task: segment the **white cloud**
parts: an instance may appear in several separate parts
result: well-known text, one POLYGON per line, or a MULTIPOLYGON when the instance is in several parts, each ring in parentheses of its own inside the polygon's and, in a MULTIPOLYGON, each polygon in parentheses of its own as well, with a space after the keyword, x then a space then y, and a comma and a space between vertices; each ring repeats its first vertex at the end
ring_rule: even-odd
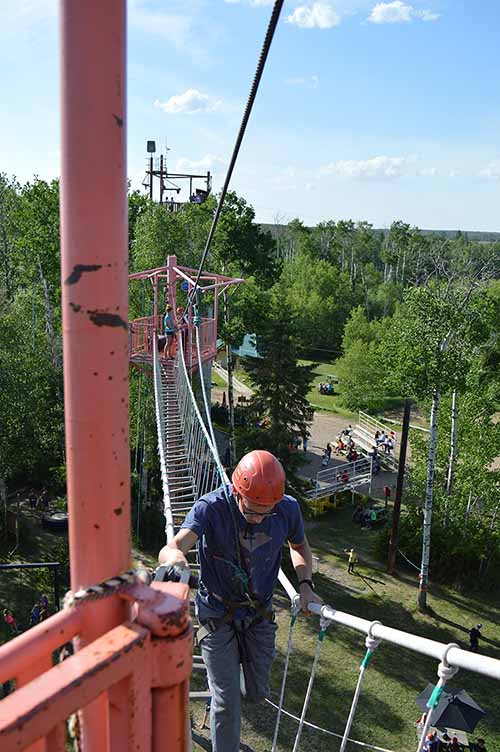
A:
POLYGON ((339 25, 341 20, 339 15, 332 6, 327 3, 318 1, 308 5, 303 5, 296 7, 292 14, 286 17, 286 22, 301 28, 314 28, 327 29, 339 25))
POLYGON ((390 157, 385 155, 381 155, 365 160, 340 160, 324 166, 319 169, 319 175, 331 175, 350 178, 394 178, 402 176, 405 172, 405 168, 411 163, 415 161, 415 157, 390 157))
POLYGON ((418 15, 422 21, 426 22, 430 22, 438 20, 440 18, 440 14, 433 12, 429 10, 424 10, 420 11, 415 11, 415 15, 418 15))
POLYGON ((496 179, 500 178, 500 159, 492 161, 477 173, 480 177, 484 177, 496 179))
POLYGON ((209 153, 199 160, 192 160, 185 158, 181 158, 177 160, 176 167, 176 172, 191 171, 200 171, 204 172, 209 171, 220 170, 225 167, 227 163, 224 158, 209 153))
POLYGON ((313 89, 317 89, 319 85, 319 77, 316 75, 305 77, 298 77, 290 78, 285 80, 285 84, 293 86, 307 86, 313 89))
POLYGON ((438 171, 436 167, 429 167, 427 168, 423 168, 419 170, 417 174, 422 177, 432 177, 437 175, 438 171))
POLYGON ((242 2, 252 7, 264 7, 272 5, 274 2, 274 0, 224 0, 228 4, 239 4, 242 2))
POLYGON ((392 0, 392 2, 379 2, 374 6, 368 19, 370 22, 379 24, 388 23, 400 23, 409 22, 415 19, 419 19, 423 21, 435 21, 439 19, 440 15, 429 10, 417 10, 411 5, 405 3, 401 0, 392 0))
POLYGON ((154 103, 155 107, 163 110, 169 114, 193 114, 213 112, 219 108, 221 104, 221 100, 213 100, 209 95, 202 93, 196 89, 189 89, 182 94, 171 96, 169 99, 163 102, 157 99, 154 103))

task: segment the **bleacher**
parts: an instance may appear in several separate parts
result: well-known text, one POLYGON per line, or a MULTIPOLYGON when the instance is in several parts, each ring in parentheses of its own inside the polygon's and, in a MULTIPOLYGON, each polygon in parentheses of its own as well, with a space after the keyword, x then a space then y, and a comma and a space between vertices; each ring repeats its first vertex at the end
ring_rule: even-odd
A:
POLYGON ((372 466, 371 457, 362 457, 356 461, 334 465, 318 472, 314 482, 316 486, 305 494, 308 505, 315 516, 324 512, 329 508, 335 507, 335 495, 347 490, 353 490, 360 486, 371 484, 372 466))
POLYGON ((385 432, 388 436, 393 431, 395 435, 395 447, 390 454, 386 454, 381 446, 379 449, 378 455, 382 466, 391 471, 396 472, 398 468, 399 456, 399 436, 393 429, 385 424, 381 421, 359 410, 358 421, 352 432, 352 436, 357 448, 363 455, 368 456, 373 450, 375 443, 375 435, 376 431, 385 432))

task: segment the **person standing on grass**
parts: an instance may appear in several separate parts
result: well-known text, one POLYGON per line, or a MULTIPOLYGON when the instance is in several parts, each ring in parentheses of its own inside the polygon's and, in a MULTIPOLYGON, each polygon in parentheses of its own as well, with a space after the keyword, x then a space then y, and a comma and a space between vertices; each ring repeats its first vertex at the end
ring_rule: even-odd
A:
POLYGON ((179 532, 159 553, 159 563, 169 566, 187 566, 186 554, 196 543, 200 561, 200 577, 196 601, 196 611, 201 625, 197 635, 206 667, 211 696, 210 723, 213 752, 235 752, 239 749, 241 709, 240 665, 243 672, 245 700, 253 702, 262 701, 269 693, 270 673, 275 654, 275 633, 277 628, 272 607, 272 598, 280 567, 283 544, 288 543, 292 563, 297 577, 302 611, 307 614, 309 604, 323 602, 315 595, 312 579, 312 554, 304 532, 304 526, 299 504, 296 499, 285 494, 285 472, 279 460, 268 451, 257 450, 244 455, 232 474, 232 485, 227 487, 227 495, 222 487, 201 497, 190 510, 179 532))
POLYGON ((38 603, 35 603, 32 608, 30 614, 30 627, 34 626, 38 624, 40 620, 40 607, 38 603))
POLYGON ((356 553, 354 548, 349 549, 351 550, 345 549, 344 550, 345 553, 348 554, 348 568, 347 570, 349 574, 353 574, 354 573, 355 565, 358 561, 356 553))
POLYGON ((482 627, 482 624, 478 624, 470 630, 469 634, 470 648, 472 652, 477 652, 479 647, 479 640, 482 636, 480 631, 482 627))
POLYGON ((4 620, 7 624, 9 628, 12 635, 17 635, 19 631, 12 610, 9 608, 5 608, 3 611, 4 620))

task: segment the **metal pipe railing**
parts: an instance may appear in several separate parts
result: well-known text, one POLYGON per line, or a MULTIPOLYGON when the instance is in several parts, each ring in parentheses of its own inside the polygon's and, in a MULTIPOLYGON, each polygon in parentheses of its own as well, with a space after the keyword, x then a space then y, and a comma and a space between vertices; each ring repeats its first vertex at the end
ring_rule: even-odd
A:
MULTIPOLYGON (((330 606, 311 603, 308 609, 313 613, 337 624, 341 624, 364 634, 371 634, 371 636, 441 661, 446 650, 446 659, 449 665, 468 670, 496 679, 500 681, 500 660, 461 649, 457 647, 450 647, 446 644, 386 626, 379 622, 375 623, 348 613, 337 610, 330 606)), ((297 592, 285 574, 280 569, 279 580, 293 604, 297 592)))

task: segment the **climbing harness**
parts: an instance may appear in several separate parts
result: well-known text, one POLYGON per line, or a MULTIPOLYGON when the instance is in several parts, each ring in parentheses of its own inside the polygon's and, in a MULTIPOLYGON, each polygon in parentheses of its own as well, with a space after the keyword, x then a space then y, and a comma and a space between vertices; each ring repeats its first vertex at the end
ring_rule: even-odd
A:
POLYGON ((289 661, 291 653, 294 627, 301 607, 300 601, 300 597, 297 593, 291 604, 291 615, 290 624, 285 661, 283 672, 279 703, 271 752, 276 752, 279 729, 283 707, 284 697, 288 671, 289 661))
POLYGON ((448 665, 447 656, 450 649, 460 647, 454 643, 450 643, 444 648, 442 659, 438 666, 438 675, 439 679, 426 704, 428 710, 416 752, 421 752, 424 746, 429 728, 432 724, 432 715, 439 702, 445 686, 446 682, 454 676, 458 672, 458 668, 448 665))

